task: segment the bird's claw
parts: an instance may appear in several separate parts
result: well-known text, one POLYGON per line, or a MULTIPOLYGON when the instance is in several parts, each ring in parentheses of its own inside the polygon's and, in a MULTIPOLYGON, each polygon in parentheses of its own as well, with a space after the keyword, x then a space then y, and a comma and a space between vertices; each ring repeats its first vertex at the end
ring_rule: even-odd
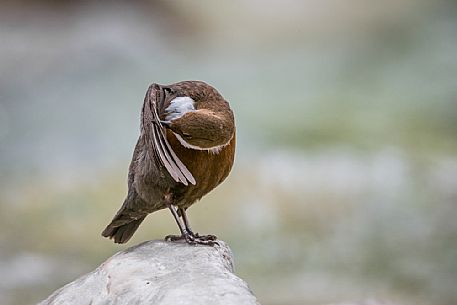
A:
POLYGON ((185 239, 186 238, 182 235, 168 235, 165 237, 165 241, 169 241, 167 242, 173 241, 177 241, 185 239))
POLYGON ((194 233, 186 232, 185 234, 181 235, 169 235, 165 237, 165 241, 177 241, 184 240, 189 244, 195 245, 196 244, 207 245, 211 246, 218 245, 220 244, 216 241, 217 237, 214 235, 199 235, 198 233, 194 233))
POLYGON ((195 232, 194 237, 197 238, 208 241, 213 241, 217 240, 217 237, 214 235, 209 234, 207 235, 199 235, 197 232, 196 234, 195 232))

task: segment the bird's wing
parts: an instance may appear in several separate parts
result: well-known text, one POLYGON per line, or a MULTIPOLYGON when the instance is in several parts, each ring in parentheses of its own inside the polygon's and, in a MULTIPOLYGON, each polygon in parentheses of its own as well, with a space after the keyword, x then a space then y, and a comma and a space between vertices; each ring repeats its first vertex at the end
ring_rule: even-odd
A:
POLYGON ((187 186, 189 182, 195 186, 196 182, 192 174, 177 156, 171 147, 165 135, 165 129, 160 120, 159 111, 164 109, 165 97, 165 92, 158 84, 152 84, 148 90, 144 102, 142 113, 142 131, 144 134, 149 147, 152 147, 152 152, 154 160, 164 165, 167 170, 175 181, 180 182, 187 186))

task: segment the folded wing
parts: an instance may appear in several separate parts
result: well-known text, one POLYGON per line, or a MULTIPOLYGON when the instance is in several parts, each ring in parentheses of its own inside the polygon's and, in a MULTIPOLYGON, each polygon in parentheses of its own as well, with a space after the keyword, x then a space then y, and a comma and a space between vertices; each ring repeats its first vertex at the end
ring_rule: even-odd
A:
POLYGON ((154 160, 164 165, 167 170, 175 181, 188 185, 190 183, 195 185, 196 182, 192 174, 177 156, 171 147, 165 135, 165 129, 160 120, 159 111, 165 108, 165 93, 161 86, 153 83, 148 90, 144 102, 142 113, 142 132, 143 132, 149 147, 152 147, 152 152, 154 160))

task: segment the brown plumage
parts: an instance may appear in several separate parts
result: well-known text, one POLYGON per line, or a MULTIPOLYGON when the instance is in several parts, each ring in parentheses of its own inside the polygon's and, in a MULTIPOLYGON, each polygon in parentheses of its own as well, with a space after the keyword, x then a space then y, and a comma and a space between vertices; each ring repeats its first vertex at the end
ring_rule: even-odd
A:
POLYGON ((175 218, 181 232, 180 236, 167 236, 168 240, 185 239, 188 243, 213 244, 215 239, 213 235, 201 236, 191 230, 186 214, 186 209, 221 183, 228 175, 233 165, 235 150, 235 127, 233 113, 228 104, 215 88, 201 81, 185 81, 166 86, 152 84, 147 91, 144 101, 141 118, 141 133, 136 145, 129 169, 127 198, 111 222, 102 233, 103 236, 111 238, 117 243, 127 242, 147 215, 161 209, 169 208, 175 218))

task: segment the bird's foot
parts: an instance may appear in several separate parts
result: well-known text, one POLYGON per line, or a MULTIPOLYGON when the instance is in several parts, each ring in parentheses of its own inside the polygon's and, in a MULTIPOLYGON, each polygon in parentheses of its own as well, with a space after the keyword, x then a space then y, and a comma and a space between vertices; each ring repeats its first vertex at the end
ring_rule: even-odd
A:
POLYGON ((200 235, 197 233, 193 233, 194 238, 195 238, 208 241, 215 241, 217 240, 217 236, 209 234, 207 235, 200 235))
POLYGON ((193 233, 193 231, 190 235, 190 241, 186 239, 187 242, 191 244, 199 244, 212 246, 216 245, 220 245, 219 244, 216 240, 217 240, 217 237, 214 235, 200 235, 197 233, 193 233))
POLYGON ((185 240, 185 236, 183 235, 168 235, 165 237, 165 241, 176 241, 185 240))
POLYGON ((217 237, 213 235, 202 235, 202 236, 197 233, 189 232, 185 232, 185 234, 181 235, 169 235, 165 237, 166 242, 167 241, 177 241, 184 240, 189 244, 197 244, 213 246, 215 245, 219 245, 217 241, 217 237))

